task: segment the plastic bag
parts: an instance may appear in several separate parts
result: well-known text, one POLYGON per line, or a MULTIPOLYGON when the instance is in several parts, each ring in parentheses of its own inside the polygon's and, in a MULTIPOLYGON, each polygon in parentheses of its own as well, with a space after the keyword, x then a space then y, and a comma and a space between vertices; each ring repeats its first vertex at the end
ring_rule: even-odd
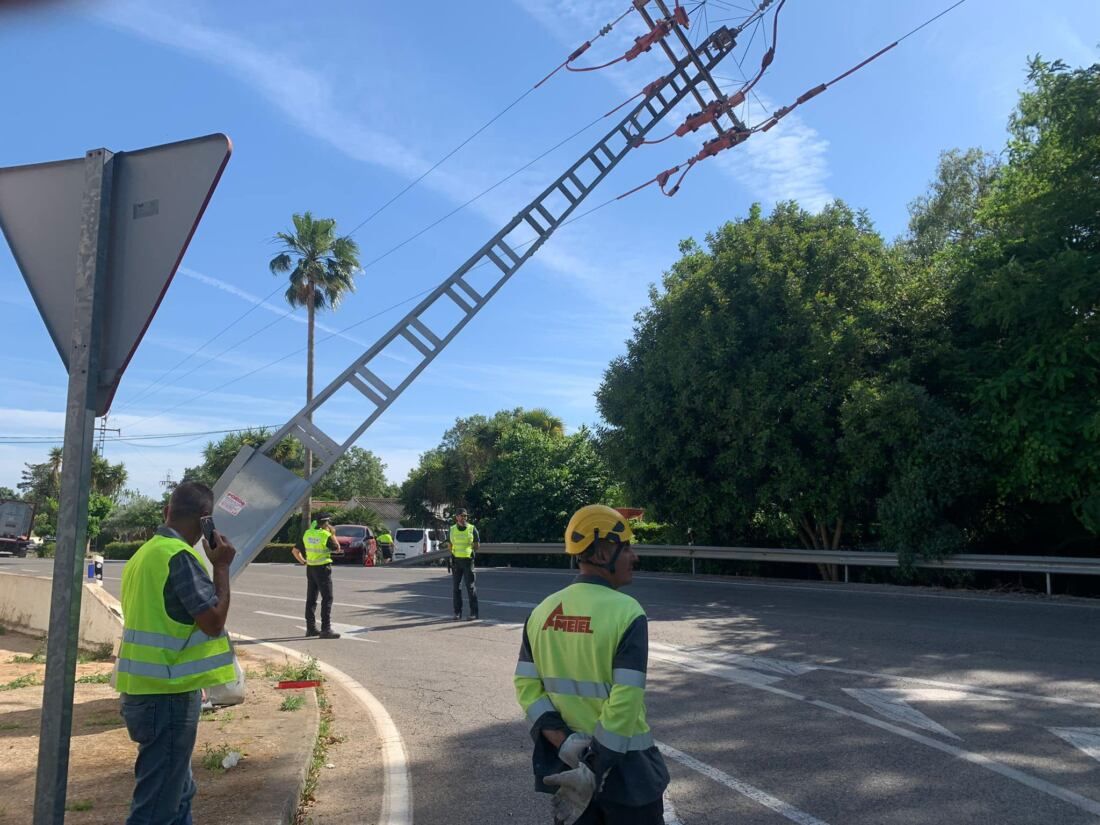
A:
POLYGON ((206 699, 214 706, 228 706, 241 704, 245 701, 246 693, 245 674, 234 651, 234 666, 236 677, 235 681, 205 688, 206 699))

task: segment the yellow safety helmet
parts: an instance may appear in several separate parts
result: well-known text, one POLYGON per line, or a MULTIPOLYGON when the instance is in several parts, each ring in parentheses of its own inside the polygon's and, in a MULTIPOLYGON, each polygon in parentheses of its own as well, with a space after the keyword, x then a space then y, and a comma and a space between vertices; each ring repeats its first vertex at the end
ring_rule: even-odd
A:
POLYGON ((596 504, 583 507, 572 516, 565 531, 565 546, 567 554, 577 556, 591 548, 599 538, 608 539, 620 545, 631 542, 633 538, 632 531, 626 519, 614 509, 605 505, 596 504))

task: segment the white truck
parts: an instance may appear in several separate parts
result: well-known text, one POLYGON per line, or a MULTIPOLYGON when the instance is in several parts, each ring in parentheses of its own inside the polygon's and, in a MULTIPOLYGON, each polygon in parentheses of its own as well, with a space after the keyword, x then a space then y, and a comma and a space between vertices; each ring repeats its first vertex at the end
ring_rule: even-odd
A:
POLYGON ((30 535, 32 528, 35 508, 32 503, 14 499, 0 500, 0 553, 4 552, 11 553, 18 557, 26 557, 28 549, 31 545, 30 535))

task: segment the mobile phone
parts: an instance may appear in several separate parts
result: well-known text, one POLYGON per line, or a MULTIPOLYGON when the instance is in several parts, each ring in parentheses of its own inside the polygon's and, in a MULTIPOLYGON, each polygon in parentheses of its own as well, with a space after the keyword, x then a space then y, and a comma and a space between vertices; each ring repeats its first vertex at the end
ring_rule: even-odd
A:
POLYGON ((199 518, 202 531, 204 537, 211 548, 217 547, 217 543, 214 535, 215 527, 212 516, 203 516, 199 518))

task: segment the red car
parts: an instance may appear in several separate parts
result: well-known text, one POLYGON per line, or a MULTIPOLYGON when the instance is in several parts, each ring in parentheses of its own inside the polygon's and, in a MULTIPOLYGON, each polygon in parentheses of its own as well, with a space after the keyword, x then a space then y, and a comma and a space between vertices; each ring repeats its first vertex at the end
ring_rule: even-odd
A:
POLYGON ((366 555, 376 553, 376 542, 372 530, 366 525, 341 524, 335 526, 335 536, 340 546, 340 550, 332 552, 333 561, 349 561, 364 564, 366 555))

